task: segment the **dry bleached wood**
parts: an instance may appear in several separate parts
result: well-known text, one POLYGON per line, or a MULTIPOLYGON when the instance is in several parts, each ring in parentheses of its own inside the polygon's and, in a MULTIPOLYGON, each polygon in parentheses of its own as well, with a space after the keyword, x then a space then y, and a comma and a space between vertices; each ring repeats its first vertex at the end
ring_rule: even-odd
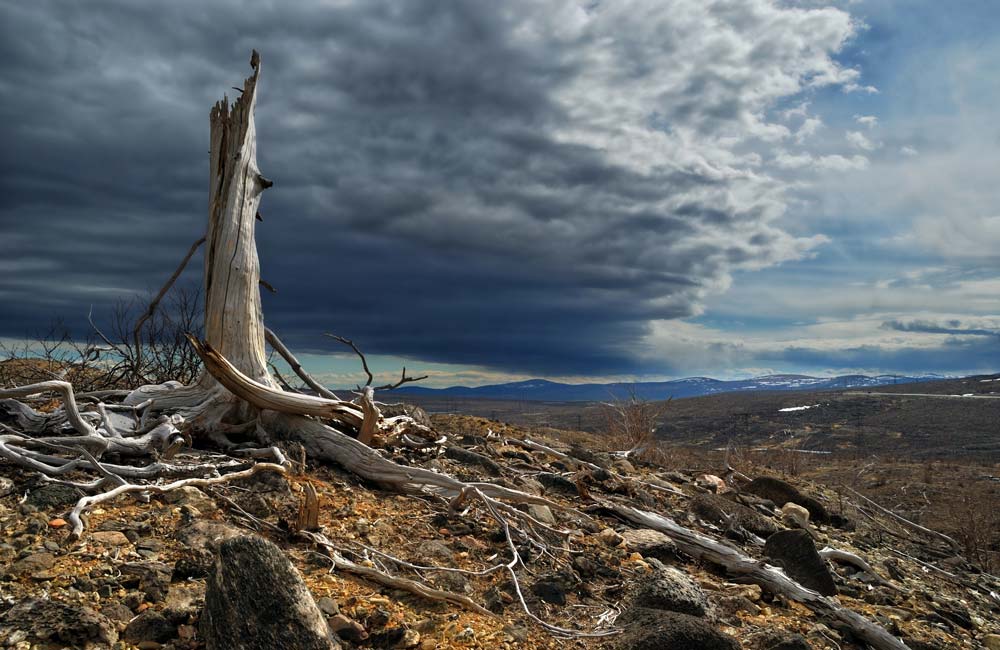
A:
POLYGON ((201 342, 189 335, 189 340, 205 365, 206 371, 234 395, 260 408, 284 413, 314 416, 338 421, 359 429, 363 422, 364 414, 359 407, 350 402, 334 400, 303 394, 289 393, 271 385, 256 381, 242 372, 224 356, 207 342, 201 342))
POLYGON ((218 477, 182 479, 165 485, 148 485, 128 484, 122 485, 110 491, 97 495, 84 497, 78 502, 68 516, 69 521, 73 526, 71 534, 73 538, 79 538, 83 531, 84 525, 81 516, 86 510, 100 503, 112 500, 122 494, 130 492, 149 492, 164 493, 182 487, 188 486, 202 488, 252 476, 263 471, 271 471, 283 474, 287 471, 284 466, 271 463, 259 463, 242 472, 235 472, 218 477))
MULTIPOLYGON (((262 176, 257 166, 254 112, 261 62, 255 50, 251 56, 252 76, 246 79, 240 96, 230 105, 224 98, 211 109, 209 208, 204 271, 205 303, 204 336, 211 346, 219 351, 245 375, 262 385, 278 388, 267 369, 264 345, 265 336, 260 299, 260 271, 255 238, 255 227, 261 193, 273 183, 262 176)), ((204 371, 198 381, 189 387, 172 384, 142 386, 126 398, 126 403, 137 403, 153 397, 157 410, 176 411, 207 430, 231 417, 244 421, 252 416, 244 402, 216 382, 210 373, 204 371)))

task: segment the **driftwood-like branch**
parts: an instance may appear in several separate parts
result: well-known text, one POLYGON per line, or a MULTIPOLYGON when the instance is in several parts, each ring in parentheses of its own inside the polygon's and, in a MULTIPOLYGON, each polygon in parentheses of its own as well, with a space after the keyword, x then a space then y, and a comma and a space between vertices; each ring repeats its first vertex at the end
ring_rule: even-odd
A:
POLYGON ((51 392, 59 393, 62 399, 66 416, 71 425, 82 435, 93 436, 98 436, 96 429, 82 418, 76 403, 72 384, 64 381, 52 380, 15 388, 0 390, 0 398, 24 398, 38 393, 51 392))
POLYGON ((846 551, 829 547, 825 547, 817 552, 819 555, 828 561, 851 565, 860 570, 871 574, 877 577, 877 573, 866 560, 856 554, 846 551))
POLYGON ((782 570, 751 558, 738 549, 681 526, 671 519, 657 514, 618 504, 604 503, 607 507, 632 523, 662 532, 672 539, 680 550, 696 559, 710 562, 726 569, 730 574, 748 579, 773 593, 782 595, 807 606, 820 616, 836 621, 849 629, 853 635, 879 650, 909 650, 908 646, 880 626, 841 605, 835 600, 808 589, 786 575, 782 570))
POLYGON ((78 539, 83 532, 84 526, 81 516, 86 510, 98 504, 112 500, 125 493, 132 492, 147 492, 165 493, 182 487, 189 486, 201 488, 252 476, 263 471, 272 471, 282 474, 286 474, 286 468, 280 465, 269 463, 260 463, 244 471, 226 474, 222 476, 210 478, 197 478, 183 479, 164 485, 126 484, 104 493, 92 496, 88 496, 81 498, 68 516, 69 521, 73 526, 71 534, 72 538, 78 539))
POLYGON ((397 388, 406 383, 420 381, 427 378, 429 375, 425 375, 417 377, 407 377, 405 365, 402 369, 401 378, 396 382, 392 384, 385 384, 374 389, 377 390, 385 390, 389 391, 397 388))
POLYGON ((284 377, 273 363, 269 364, 272 373, 278 381, 279 384, 283 391, 294 393, 301 393, 302 391, 295 389, 284 377))
POLYGON ((583 467, 593 471, 605 471, 618 480, 637 483, 647 488, 685 498, 691 498, 686 493, 670 487, 640 480, 620 474, 611 470, 606 470, 593 463, 585 461, 529 439, 522 440, 514 439, 508 439, 507 443, 528 449, 543 452, 554 457, 583 467))
POLYGON ((243 374, 230 362, 206 342, 200 342, 189 333, 188 339, 205 365, 206 370, 221 384, 233 394, 259 408, 291 414, 314 416, 343 422, 357 429, 361 427, 363 420, 363 412, 355 405, 349 402, 331 400, 310 395, 289 393, 257 382, 243 374))
POLYGON ((393 576, 372 567, 363 566, 346 559, 329 539, 320 533, 300 531, 300 535, 308 539, 325 551, 325 555, 333 564, 332 570, 338 570, 357 575, 387 587, 402 590, 433 601, 450 603, 491 618, 497 618, 496 614, 482 607, 466 596, 452 592, 435 588, 415 580, 393 576))
POLYGON ((328 333, 324 333, 324 336, 331 338, 341 343, 350 347, 359 357, 362 363, 363 368, 368 378, 365 387, 370 386, 373 380, 373 376, 370 370, 365 356, 352 340, 346 338, 341 336, 328 333))
POLYGON ((266 342, 286 361, 294 372, 311 388, 320 396, 333 400, 340 400, 339 397, 314 380, 310 374, 303 368, 298 360, 288 349, 271 329, 265 328, 264 330, 266 342))
POLYGON ((375 450, 356 439, 313 419, 270 411, 263 411, 261 417, 263 426, 269 431, 282 434, 289 439, 301 443, 310 457, 333 462, 362 478, 403 491, 409 491, 430 488, 447 497, 456 497, 463 489, 478 488, 487 496, 516 503, 547 505, 552 508, 563 509, 560 505, 543 497, 489 483, 466 483, 447 475, 416 466, 402 466, 384 457, 375 450))
MULTIPOLYGON (((373 377, 364 354, 353 341, 344 337, 328 333, 324 333, 324 335, 350 347, 356 353, 360 359, 364 370, 367 376, 367 380, 364 387, 370 387, 373 381, 373 377)), ((427 378, 427 375, 416 377, 407 377, 405 365, 402 370, 401 377, 397 382, 375 387, 374 390, 393 390, 406 383, 420 381, 427 378)))
POLYGON ((903 591, 900 587, 882 578, 866 560, 858 555, 844 550, 825 547, 817 552, 821 557, 831 562, 835 562, 852 566, 870 575, 880 584, 897 591, 903 591))
POLYGON ((846 487, 847 490, 874 508, 894 521, 911 530, 933 538, 943 542, 957 552, 961 552, 961 547, 956 540, 942 533, 927 528, 907 519, 884 507, 849 487, 846 487))
POLYGON ((362 388, 360 399, 361 407, 364 415, 362 424, 359 431, 358 440, 363 443, 370 446, 377 431, 379 421, 381 414, 374 401, 374 390, 368 385, 362 388))

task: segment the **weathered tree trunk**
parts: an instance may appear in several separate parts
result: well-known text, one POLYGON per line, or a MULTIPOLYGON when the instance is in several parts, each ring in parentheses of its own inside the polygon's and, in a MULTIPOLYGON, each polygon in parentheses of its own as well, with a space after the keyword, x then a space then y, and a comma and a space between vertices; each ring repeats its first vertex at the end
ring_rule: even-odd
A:
MULTIPOLYGON (((204 339, 244 375, 267 387, 279 388, 266 367, 265 335, 259 287, 260 270, 255 237, 255 227, 261 193, 273 184, 261 175, 257 165, 255 119, 256 92, 260 71, 260 57, 254 50, 250 62, 255 72, 245 80, 241 95, 230 105, 227 98, 217 102, 210 112, 210 152, 209 207, 204 272, 205 315, 204 320, 204 339)), ((178 410, 199 427, 207 428, 227 420, 244 421, 253 416, 248 404, 224 389, 206 369, 194 385, 182 387, 172 383, 140 387, 126 398, 126 404, 135 404, 154 397, 156 410, 178 410)))
MULTIPOLYGON (((226 99, 219 101, 210 113, 211 133, 209 215, 205 263, 205 340, 245 375, 262 384, 278 387, 268 372, 264 347, 265 339, 259 286, 260 270, 255 238, 255 225, 261 193, 273 184, 262 176, 257 166, 254 112, 256 101, 256 89, 260 68, 260 57, 254 52, 251 61, 255 73, 245 81, 243 93, 230 107, 226 99)), ((202 379, 214 382, 206 372, 202 379)))

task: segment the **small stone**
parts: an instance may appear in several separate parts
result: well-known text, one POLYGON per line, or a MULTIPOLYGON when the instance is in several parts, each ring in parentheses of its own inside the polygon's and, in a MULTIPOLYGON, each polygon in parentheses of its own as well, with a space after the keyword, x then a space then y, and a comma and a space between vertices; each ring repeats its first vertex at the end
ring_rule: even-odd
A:
POLYGON ((16 630, 9 635, 6 640, 6 645, 9 646, 18 644, 27 639, 28 633, 25 631, 20 629, 16 630))
POLYGON ((561 606, 566 604, 566 594, 565 590, 559 582, 552 580, 542 580, 532 584, 531 591, 545 602, 561 606))
POLYGON ((89 541, 94 544, 106 547, 122 547, 131 546, 131 543, 124 534, 119 531, 98 531, 90 534, 89 541))
POLYGON ((985 647, 989 650, 1000 650, 1000 634, 987 634, 982 638, 982 642, 985 647))
POLYGON ((129 591, 123 599, 123 603, 134 612, 138 612, 140 607, 144 604, 144 593, 137 591, 129 591))
POLYGON ((607 546, 619 546, 624 541, 622 536, 611 528, 606 528, 597 533, 597 539, 607 546))
POLYGON ((392 647, 403 649, 417 647, 421 642, 421 636, 416 630, 410 629, 406 629, 404 632, 402 638, 392 647))
POLYGON ((709 491, 717 494, 721 494, 728 491, 725 481, 716 475, 708 474, 702 474, 696 478, 694 484, 709 491))
POLYGON ((544 487, 546 491, 560 492, 571 496, 575 496, 579 494, 578 488, 574 482, 565 477, 558 474, 544 472, 537 475, 536 478, 544 487))
POLYGON ((775 643, 765 646, 767 650, 812 650, 812 647, 804 637, 798 634, 787 634, 779 638, 775 643))
POLYGON ((60 518, 54 518, 48 522, 48 526, 56 529, 64 527, 68 524, 64 519, 60 518))
POLYGON ((716 611, 723 620, 732 624, 736 624, 739 619, 736 615, 737 612, 746 612, 752 615, 757 615, 761 611, 759 606, 747 599, 741 596, 725 596, 715 601, 716 611))
POLYGON ((179 640, 185 643, 191 643, 196 636, 196 628, 191 625, 183 624, 178 626, 177 631, 177 635, 179 640))
POLYGON ((782 506, 781 511, 782 521, 787 525, 804 529, 808 529, 809 519, 809 510, 802 506, 791 502, 787 502, 782 506))
POLYGON ((146 641, 152 641, 160 643, 166 642, 175 636, 176 628, 159 613, 151 610, 146 610, 130 621, 123 633, 123 639, 135 643, 146 641))
POLYGON ((528 632, 527 628, 518 625, 508 624, 503 628, 503 632, 509 637, 511 638, 511 642, 518 643, 525 642, 528 638, 528 632))
POLYGON ((454 561, 454 552, 445 543, 435 540, 429 540, 423 542, 417 546, 415 557, 418 563, 429 564, 448 562, 454 561))
POLYGON ((669 559, 676 555, 677 549, 673 541, 664 533, 650 529, 630 529, 623 531, 622 536, 627 548, 638 553, 644 557, 665 560, 669 559))
POLYGON ((327 596, 321 598, 317 601, 317 605, 321 611, 329 616, 333 616, 339 614, 339 605, 334 599, 327 596))
POLYGON ((43 552, 39 553, 33 553, 16 562, 11 568, 12 573, 18 575, 34 574, 52 568, 55 563, 55 558, 53 554, 48 552, 43 552))
POLYGON ((213 499, 197 488, 189 486, 174 489, 163 494, 164 501, 168 503, 182 505, 189 505, 204 513, 210 513, 216 511, 217 507, 213 499))
POLYGON ((101 614, 113 621, 117 621, 125 623, 129 622, 135 615, 130 609, 120 602, 111 602, 104 605, 101 609, 101 614))
POLYGON ((52 540, 45 540, 43 543, 43 547, 47 550, 54 553, 61 551, 59 544, 52 540))
POLYGON ((170 587, 172 567, 164 563, 152 561, 122 564, 119 568, 122 574, 122 584, 127 587, 136 587, 144 592, 146 600, 153 603, 159 602, 165 598, 170 587))
POLYGON ((342 614, 338 614, 329 618, 327 622, 330 630, 338 636, 346 641, 359 642, 368 638, 368 633, 362 625, 342 614))
POLYGON ((457 641, 463 641, 472 640, 476 638, 475 631, 470 627, 466 627, 456 634, 453 638, 457 641))
POLYGON ((635 474, 635 467, 627 460, 621 457, 621 459, 617 459, 612 463, 611 468, 618 473, 623 474, 635 474))
POLYGON ((47 528, 47 522, 45 519, 37 517, 33 517, 26 522, 25 531, 28 533, 34 535, 41 533, 47 528))
POLYGON ((582 577, 587 578, 593 577, 597 572, 597 567, 591 559, 583 555, 579 555, 573 558, 573 566, 582 577))
POLYGON ((528 506, 528 514, 532 517, 543 523, 550 525, 556 525, 557 523, 556 519, 550 508, 548 506, 539 504, 532 504, 528 506))
POLYGON ((760 586, 755 584, 726 584, 727 595, 739 596, 753 602, 759 602, 762 596, 762 590, 760 586))

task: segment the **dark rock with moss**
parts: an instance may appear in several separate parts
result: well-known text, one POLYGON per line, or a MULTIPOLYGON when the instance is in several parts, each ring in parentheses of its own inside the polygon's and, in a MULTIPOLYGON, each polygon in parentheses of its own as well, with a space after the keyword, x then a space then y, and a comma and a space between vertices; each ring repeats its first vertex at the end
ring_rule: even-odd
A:
POLYGON ((628 611, 618 622, 623 629, 623 633, 615 637, 610 647, 614 650, 740 650, 740 646, 735 639, 723 633, 704 619, 681 613, 637 607, 628 611))
POLYGON ((741 529, 765 538, 783 529, 776 522, 751 508, 724 497, 711 494, 700 494, 692 499, 689 508, 692 513, 712 523, 737 530, 741 529))
POLYGON ((639 583, 635 596, 635 604, 641 608, 667 610, 697 616, 704 616, 708 609, 708 599, 700 587, 687 575, 676 568, 665 566, 655 560, 649 560, 659 565, 653 575, 639 583))
POLYGON ((129 622, 122 635, 124 640, 133 643, 140 643, 146 641, 151 641, 161 643, 167 642, 176 636, 176 627, 161 614, 152 610, 146 610, 135 617, 129 622))
POLYGON ((75 647, 83 647, 96 643, 112 645, 118 640, 113 624, 104 616, 87 607, 70 605, 55 601, 43 599, 28 599, 20 602, 0 616, 0 638, 7 638, 17 632, 25 633, 24 639, 32 643, 59 644, 75 647))
POLYGON ((45 485, 31 491, 24 502, 42 511, 49 511, 75 504, 78 500, 84 496, 82 492, 71 486, 53 483, 45 485))
POLYGON ((777 532, 768 538, 765 543, 764 554, 770 562, 782 568, 790 577, 806 587, 826 596, 832 596, 838 593, 833 577, 825 561, 820 557, 808 532, 800 529, 777 532))
POLYGON ((220 545, 215 564, 206 586, 205 605, 201 620, 201 633, 209 650, 270 650, 274 648, 296 648, 302 650, 334 650, 341 646, 332 639, 325 617, 317 606, 298 572, 277 546, 258 536, 242 536, 227 540, 220 545))

